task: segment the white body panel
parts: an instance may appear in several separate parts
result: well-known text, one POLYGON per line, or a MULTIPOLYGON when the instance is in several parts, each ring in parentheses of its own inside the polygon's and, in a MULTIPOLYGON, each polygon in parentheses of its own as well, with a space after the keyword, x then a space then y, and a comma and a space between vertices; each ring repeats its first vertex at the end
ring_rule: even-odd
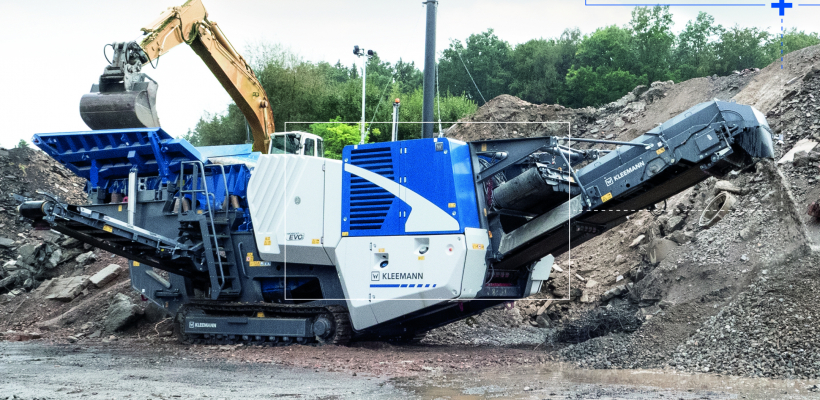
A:
POLYGON ((339 274, 350 312, 354 329, 363 329, 457 297, 460 293, 467 250, 464 234, 442 235, 367 237, 343 237, 336 249, 339 274), (387 266, 380 265, 387 260, 387 266), (428 250, 422 254, 424 246, 428 250))
POLYGON ((465 228, 465 235, 467 246, 467 251, 462 282, 462 289, 460 299, 468 299, 475 298, 476 294, 483 288, 487 269, 486 260, 486 250, 489 243, 489 237, 486 229, 465 228))
POLYGON ((547 255, 536 263, 533 267, 530 277, 530 290, 529 295, 531 296, 539 292, 543 282, 548 280, 554 264, 554 257, 551 255, 547 255))
POLYGON ((323 245, 330 260, 336 265, 338 264, 335 250, 341 238, 342 188, 342 161, 327 159, 325 162, 325 179, 324 228, 323 245))
POLYGON ((248 185, 248 202, 253 221, 256 245, 262 260, 272 262, 293 262, 326 265, 333 264, 325 251, 321 242, 324 228, 324 197, 325 179, 323 167, 327 160, 315 157, 292 155, 261 155, 248 185))

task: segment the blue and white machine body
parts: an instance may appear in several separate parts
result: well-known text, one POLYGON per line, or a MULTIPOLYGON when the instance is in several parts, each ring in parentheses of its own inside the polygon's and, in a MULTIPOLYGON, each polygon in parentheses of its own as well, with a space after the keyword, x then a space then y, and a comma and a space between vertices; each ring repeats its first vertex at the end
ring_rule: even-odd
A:
POLYGON ((341 161, 319 157, 322 145, 297 132, 279 133, 280 154, 251 153, 248 145, 197 148, 156 128, 109 130, 34 135, 34 143, 88 182, 89 205, 69 205, 52 196, 20 205, 20 213, 40 228, 50 228, 132 260, 130 269, 133 288, 177 317, 183 341, 204 343, 249 342, 260 344, 320 341, 344 345, 353 337, 385 337, 409 341, 431 329, 473 315, 495 305, 537 293, 550 274, 554 257, 619 224, 635 210, 649 207, 711 176, 744 169, 773 154, 771 132, 762 114, 748 106, 714 101, 702 103, 627 143, 551 136, 465 143, 445 138, 345 146, 341 161), (577 149, 579 141, 619 147, 577 149))
POLYGON ((364 329, 447 300, 473 298, 481 288, 486 270, 485 253, 489 242, 487 230, 480 227, 469 149, 465 143, 447 139, 422 139, 406 141, 348 146, 344 149, 342 161, 278 155, 261 155, 258 160, 258 168, 249 184, 249 201, 256 229, 256 241, 262 260, 269 262, 310 262, 337 266, 354 329, 364 329))

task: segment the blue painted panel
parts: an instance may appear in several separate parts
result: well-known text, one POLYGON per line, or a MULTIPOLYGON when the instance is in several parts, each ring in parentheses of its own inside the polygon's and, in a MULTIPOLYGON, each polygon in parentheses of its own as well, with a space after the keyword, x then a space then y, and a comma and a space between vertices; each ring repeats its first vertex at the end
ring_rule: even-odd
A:
MULTIPOLYGON (((343 171, 342 216, 342 232, 347 232, 348 236, 396 235, 403 233, 403 223, 400 217, 403 203, 395 196, 389 192, 359 177, 343 171)), ((343 151, 343 160, 345 164, 349 163, 376 173, 397 183, 400 176, 399 147, 392 143, 371 144, 345 147, 343 151)))
MULTIPOLYGON (((413 232, 413 234, 439 233, 463 233, 466 227, 479 227, 475 193, 468 147, 461 142, 443 139, 426 139, 412 140, 400 142, 406 149, 402 154, 406 180, 403 185, 422 196, 449 214, 459 222, 459 229, 455 231, 413 232), (442 151, 436 151, 436 142, 442 142, 442 151), (456 178, 458 170, 458 181, 456 178)), ((414 211, 408 210, 408 216, 414 211)))
POLYGON ((108 187, 108 180, 126 177, 133 166, 137 166, 140 176, 153 175, 164 175, 166 179, 171 177, 171 173, 179 170, 179 162, 197 160, 205 162, 205 158, 189 143, 183 139, 175 139, 160 128, 102 130, 79 132, 35 134, 32 139, 33 143, 76 174, 90 181, 93 186, 108 187))
POLYGON ((461 141, 449 139, 444 139, 449 145, 451 157, 450 158, 458 212, 457 217, 462 231, 466 228, 480 228, 480 222, 479 213, 483 211, 478 209, 476 193, 476 187, 471 159, 468 145, 461 141))
POLYGON ((205 146, 196 147, 196 150, 206 159, 213 157, 222 157, 229 156, 250 155, 252 152, 252 144, 240 144, 238 145, 205 146))
POLYGON ((459 223, 459 229, 452 231, 420 232, 405 233, 404 223, 413 211, 409 205, 384 190, 365 180, 347 172, 343 172, 342 223, 342 232, 348 236, 384 236, 388 235, 462 233, 466 227, 480 227, 468 145, 461 142, 444 139, 422 139, 416 140, 349 146, 343 150, 343 161, 378 173, 419 194, 455 218, 459 223), (436 151, 436 141, 443 143, 442 151, 436 151))

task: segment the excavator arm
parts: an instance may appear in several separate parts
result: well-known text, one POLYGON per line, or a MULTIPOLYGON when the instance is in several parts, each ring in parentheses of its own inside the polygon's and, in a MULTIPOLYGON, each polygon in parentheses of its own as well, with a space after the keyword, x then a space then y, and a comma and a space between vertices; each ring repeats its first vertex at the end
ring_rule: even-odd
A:
POLYGON ((141 29, 146 36, 139 44, 143 54, 133 54, 134 44, 114 44, 115 59, 100 78, 100 84, 92 86, 92 93, 85 95, 81 101, 81 114, 86 124, 93 129, 121 128, 158 125, 155 106, 156 82, 144 82, 148 77, 139 71, 143 64, 158 61, 159 57, 181 43, 187 43, 204 62, 240 109, 247 120, 254 138, 253 150, 266 154, 269 147, 270 136, 274 129, 274 120, 267 95, 246 60, 237 52, 214 22, 207 19, 208 14, 200 0, 190 0, 181 6, 169 8, 150 24, 141 29), (103 78, 109 74, 108 81, 116 80, 119 85, 103 86, 103 78))

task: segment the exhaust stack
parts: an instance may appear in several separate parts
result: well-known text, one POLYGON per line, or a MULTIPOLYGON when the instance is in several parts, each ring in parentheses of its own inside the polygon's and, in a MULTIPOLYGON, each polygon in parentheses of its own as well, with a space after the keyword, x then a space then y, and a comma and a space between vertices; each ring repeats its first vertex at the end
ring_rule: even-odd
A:
POLYGON ((433 138, 433 113, 435 94, 435 76, 436 70, 435 65, 436 21, 436 9, 438 4, 438 0, 427 0, 425 3, 427 7, 425 51, 425 58, 423 84, 422 134, 421 138, 433 138))

